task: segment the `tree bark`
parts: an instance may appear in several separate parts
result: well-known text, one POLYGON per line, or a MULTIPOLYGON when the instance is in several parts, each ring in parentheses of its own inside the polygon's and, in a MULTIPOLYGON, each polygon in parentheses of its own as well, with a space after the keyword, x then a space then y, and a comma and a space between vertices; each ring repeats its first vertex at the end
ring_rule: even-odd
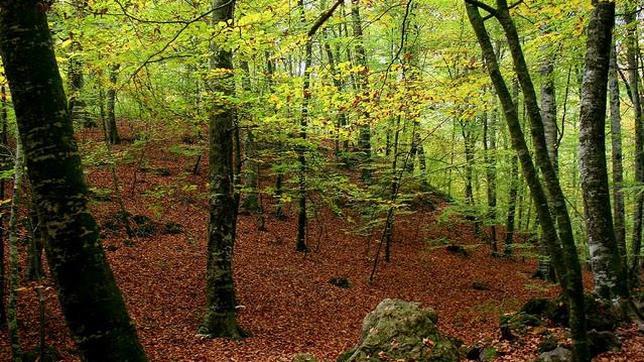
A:
POLYGON ((484 160, 486 165, 487 193, 487 204, 488 208, 487 215, 487 220, 490 226, 490 242, 493 256, 498 256, 496 221, 497 214, 496 207, 497 202, 496 191, 496 110, 494 110, 490 118, 484 117, 483 132, 484 160))
MULTIPOLYGON (((361 95, 362 101, 367 101, 368 97, 367 91, 368 89, 368 78, 369 72, 366 51, 364 47, 363 32, 360 10, 359 0, 351 0, 351 14, 353 30, 353 34, 356 43, 355 48, 355 52, 358 65, 362 67, 360 74, 359 73, 358 89, 361 95)), ((359 129, 359 137, 358 146, 362 162, 362 180, 369 183, 372 177, 371 162, 371 128, 369 122, 369 113, 363 110, 363 115, 362 124, 359 129)))
POLYGON ((628 291, 624 270, 617 246, 610 206, 610 191, 608 183, 605 142, 606 98, 615 9, 614 3, 597 2, 587 29, 587 49, 585 59, 585 69, 582 85, 579 133, 579 160, 582 189, 586 217, 585 221, 588 237, 588 244, 595 285, 595 292, 604 300, 613 300, 620 297, 628 298, 628 291))
MULTIPOLYGON (((5 253, 4 212, 0 212, 0 330, 4 329, 6 325, 5 284, 5 253)), ((6 87, 3 83, 0 87, 0 146, 4 147, 8 147, 7 137, 8 115, 8 108, 6 87)), ((7 151, 5 150, 0 153, 0 170, 3 171, 7 170, 10 162, 7 156, 7 151)), ((4 200, 5 196, 5 180, 0 178, 0 200, 4 200)))
MULTIPOLYGON (((638 38, 637 29, 635 26, 637 20, 636 9, 637 2, 632 0, 627 2, 624 11, 624 19, 626 24, 628 24, 627 33, 624 40, 626 47, 626 61, 628 69, 628 80, 634 116, 635 128, 635 181, 640 185, 644 184, 644 127, 642 113, 642 105, 640 95, 640 83, 638 55, 638 38)), ((632 255, 629 267, 629 274, 632 288, 638 287, 640 283, 640 260, 642 232, 642 222, 644 207, 644 192, 638 192, 636 195, 633 216, 633 229, 631 245, 631 253, 632 255)))
POLYGON ((120 137, 118 131, 115 114, 116 96, 116 89, 119 66, 120 65, 116 64, 109 67, 109 87, 107 91, 107 116, 105 120, 105 126, 104 124, 108 142, 113 145, 120 143, 120 137))
MULTIPOLYGON (((213 40, 210 46, 212 54, 210 60, 210 70, 217 74, 206 82, 212 99, 209 111, 209 151, 210 213, 208 235, 206 283, 206 311, 198 333, 211 337, 242 338, 242 333, 236 321, 236 301, 232 270, 232 258, 235 239, 236 214, 234 194, 233 135, 235 120, 235 113, 231 99, 235 94, 232 52, 220 47, 218 42, 213 40)), ((223 22, 232 26, 235 1, 221 0, 213 0, 212 5, 214 9, 211 20, 211 26, 216 27, 223 22)))
POLYGON ((98 227, 87 206, 88 190, 83 176, 80 159, 66 102, 65 95, 54 53, 51 35, 42 3, 34 0, 16 1, 1 0, 0 5, 0 50, 13 99, 20 137, 24 149, 28 174, 32 184, 36 206, 42 215, 48 243, 46 249, 49 267, 56 282, 60 304, 70 330, 77 343, 82 358, 91 361, 146 361, 145 356, 98 238, 98 227))
POLYGON ((623 186, 624 179, 623 172, 623 160, 621 122, 620 95, 617 62, 617 52, 613 42, 611 54, 609 73, 610 111, 611 126, 612 158, 613 198, 613 220, 617 245, 624 265, 628 265, 627 264, 625 217, 625 212, 623 186))
POLYGON ((558 152, 557 148, 558 140, 557 113, 557 108, 554 79, 554 65, 552 59, 548 59, 542 66, 540 71, 543 78, 543 83, 541 89, 541 107, 547 151, 555 172, 558 172, 558 152))
MULTIPOLYGON (((68 61, 68 79, 70 95, 69 96, 69 111, 73 122, 77 122, 85 127, 93 127, 96 125, 90 117, 87 111, 87 107, 81 95, 85 83, 83 71, 83 63, 81 58, 82 46, 78 37, 79 29, 78 33, 70 32, 69 37, 71 41, 70 52, 72 53, 68 61)), ((85 1, 75 0, 70 3, 74 8, 74 14, 80 21, 84 16, 85 1)))

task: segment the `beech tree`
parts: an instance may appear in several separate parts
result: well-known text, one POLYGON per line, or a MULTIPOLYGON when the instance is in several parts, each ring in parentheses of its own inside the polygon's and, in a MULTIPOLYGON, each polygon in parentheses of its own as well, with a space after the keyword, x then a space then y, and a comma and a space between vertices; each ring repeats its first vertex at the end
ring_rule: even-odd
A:
MULTIPOLYGON (((206 312, 199 333, 211 337, 221 337, 240 338, 244 335, 236 322, 236 302, 232 271, 232 259, 235 237, 237 209, 234 198, 233 167, 233 136, 235 117, 232 99, 235 95, 235 86, 233 74, 233 53, 220 45, 217 41, 213 40, 211 46, 210 71, 212 75, 207 85, 213 99, 209 111, 209 143, 210 215, 208 229, 208 239, 206 284, 206 312)), ((213 9, 211 23, 213 28, 222 30, 232 25, 235 1, 223 0, 213 0, 213 9)))
POLYGON ((51 35, 47 21, 46 9, 40 1, 0 1, 0 52, 11 93, 21 141, 23 145, 28 176, 32 185, 36 207, 40 210, 47 240, 46 253, 50 270, 56 282, 59 300, 67 323, 84 359, 95 361, 145 361, 146 358, 98 239, 98 227, 87 207, 88 192, 83 175, 61 78, 54 53, 51 35))
POLYGON ((579 153, 582 189, 584 200, 590 257, 597 294, 605 299, 628 298, 628 289, 626 285, 626 276, 615 238, 610 206, 610 194, 606 161, 605 139, 606 99, 615 9, 613 2, 596 2, 594 11, 587 28, 588 38, 581 98, 580 135, 579 153))

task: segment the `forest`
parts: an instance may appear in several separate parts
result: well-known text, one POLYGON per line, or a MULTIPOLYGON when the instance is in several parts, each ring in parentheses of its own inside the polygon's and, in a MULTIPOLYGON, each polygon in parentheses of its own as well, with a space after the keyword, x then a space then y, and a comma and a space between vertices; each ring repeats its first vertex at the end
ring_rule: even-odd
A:
POLYGON ((644 361, 644 260, 642 248, 644 205, 644 0, 0 0, 0 362, 92 361, 379 362, 534 361, 644 361))

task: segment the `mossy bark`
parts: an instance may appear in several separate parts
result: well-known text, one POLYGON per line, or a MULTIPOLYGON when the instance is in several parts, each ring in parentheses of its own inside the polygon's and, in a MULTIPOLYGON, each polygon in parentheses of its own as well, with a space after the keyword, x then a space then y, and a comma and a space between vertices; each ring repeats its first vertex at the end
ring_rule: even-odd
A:
POLYGON ((614 3, 599 2, 595 6, 587 31, 588 36, 584 75, 582 84, 579 135, 579 153, 582 190, 584 198, 585 220, 588 237, 588 244, 595 285, 595 290, 600 297, 609 300, 628 297, 625 268, 620 257, 615 237, 610 206, 610 191, 608 183, 608 177, 605 144, 606 100, 613 27, 614 23, 614 3))
POLYGON ((91 361, 146 361, 145 356, 98 238, 98 227, 87 206, 88 190, 84 179, 79 155, 68 110, 44 7, 41 2, 33 0, 17 1, 1 0, 0 5, 0 50, 13 98, 20 138, 24 147, 28 175, 33 187, 35 203, 42 216, 42 221, 47 237, 46 253, 50 269, 57 286, 59 300, 63 313, 83 359, 91 361))
MULTIPOLYGON (((230 205, 235 205, 234 191, 233 140, 233 133, 235 121, 235 113, 231 99, 235 94, 232 53, 220 47, 214 40, 211 45, 210 69, 217 74, 206 83, 212 97, 209 119, 209 143, 210 215, 208 233, 206 286, 206 311, 198 333, 212 337, 241 338, 242 334, 236 320, 236 301, 232 271, 232 259, 234 243, 237 210, 230 205)), ((230 23, 233 18, 235 1, 213 0, 212 27, 217 26, 223 22, 230 23)))

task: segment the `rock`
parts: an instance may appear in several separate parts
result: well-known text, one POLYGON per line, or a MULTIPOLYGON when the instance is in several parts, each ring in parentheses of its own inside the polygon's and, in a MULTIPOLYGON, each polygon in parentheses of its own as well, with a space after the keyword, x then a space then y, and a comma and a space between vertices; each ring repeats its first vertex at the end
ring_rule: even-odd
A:
POLYGON ((297 354, 292 358, 291 362, 318 362, 318 358, 313 355, 308 353, 299 353, 301 354, 297 354))
MULTIPOLYGON (((611 306, 603 303, 595 298, 589 293, 585 297, 585 305, 588 329, 595 329, 599 331, 613 330, 621 323, 622 319, 618 311, 611 306)), ((559 297, 554 300, 542 299, 534 299, 530 300, 522 307, 521 311, 525 313, 543 318, 548 319, 557 325, 567 327, 569 318, 568 305, 568 301, 561 297, 559 297)))
POLYGON ((548 333, 538 346, 538 351, 541 353, 549 352, 555 350, 558 346, 558 341, 555 336, 549 333, 548 333))
POLYGON ((459 356, 458 349, 450 339, 440 334, 436 325, 438 319, 436 313, 430 308, 421 308, 418 303, 412 303, 399 300, 385 299, 371 312, 364 319, 360 341, 357 346, 341 355, 337 360, 343 362, 369 362, 377 360, 410 360, 418 362, 447 362, 458 361, 459 356))
POLYGON ((484 348, 480 346, 473 346, 468 349, 465 352, 466 359, 471 360, 477 361, 480 360, 481 353, 483 352, 484 348))
POLYGON ((553 306, 553 301, 543 298, 535 298, 537 299, 532 299, 525 303, 521 310, 522 312, 533 315, 538 316, 544 316, 553 306))
POLYGON ((500 323, 501 339, 511 341, 516 339, 515 331, 518 334, 522 334, 526 332, 527 328, 541 325, 542 323, 541 319, 533 315, 522 312, 510 314, 501 316, 500 323))
POLYGON ((573 362, 572 356, 573 357, 572 351, 564 347, 558 347, 552 351, 546 352, 541 354, 538 360, 540 362, 573 362))
POLYGON ((467 250, 463 247, 459 245, 455 245, 454 244, 446 246, 446 249, 448 252, 463 256, 468 256, 468 254, 467 250))
POLYGON ((497 353, 496 349, 491 347, 487 347, 482 350, 479 356, 479 360, 483 362, 488 362, 493 361, 497 358, 497 353))
POLYGON ((605 352, 617 350, 621 347, 621 343, 618 338, 615 334, 609 331, 598 331, 593 329, 588 332, 588 336, 590 352, 593 357, 605 352))
POLYGON ((344 289, 348 289, 352 286, 351 285, 349 281, 346 277, 334 277, 329 280, 329 283, 337 287, 344 289))
POLYGON ((489 285, 486 283, 478 281, 476 281, 471 284, 472 289, 482 291, 487 291, 491 289, 489 285))

